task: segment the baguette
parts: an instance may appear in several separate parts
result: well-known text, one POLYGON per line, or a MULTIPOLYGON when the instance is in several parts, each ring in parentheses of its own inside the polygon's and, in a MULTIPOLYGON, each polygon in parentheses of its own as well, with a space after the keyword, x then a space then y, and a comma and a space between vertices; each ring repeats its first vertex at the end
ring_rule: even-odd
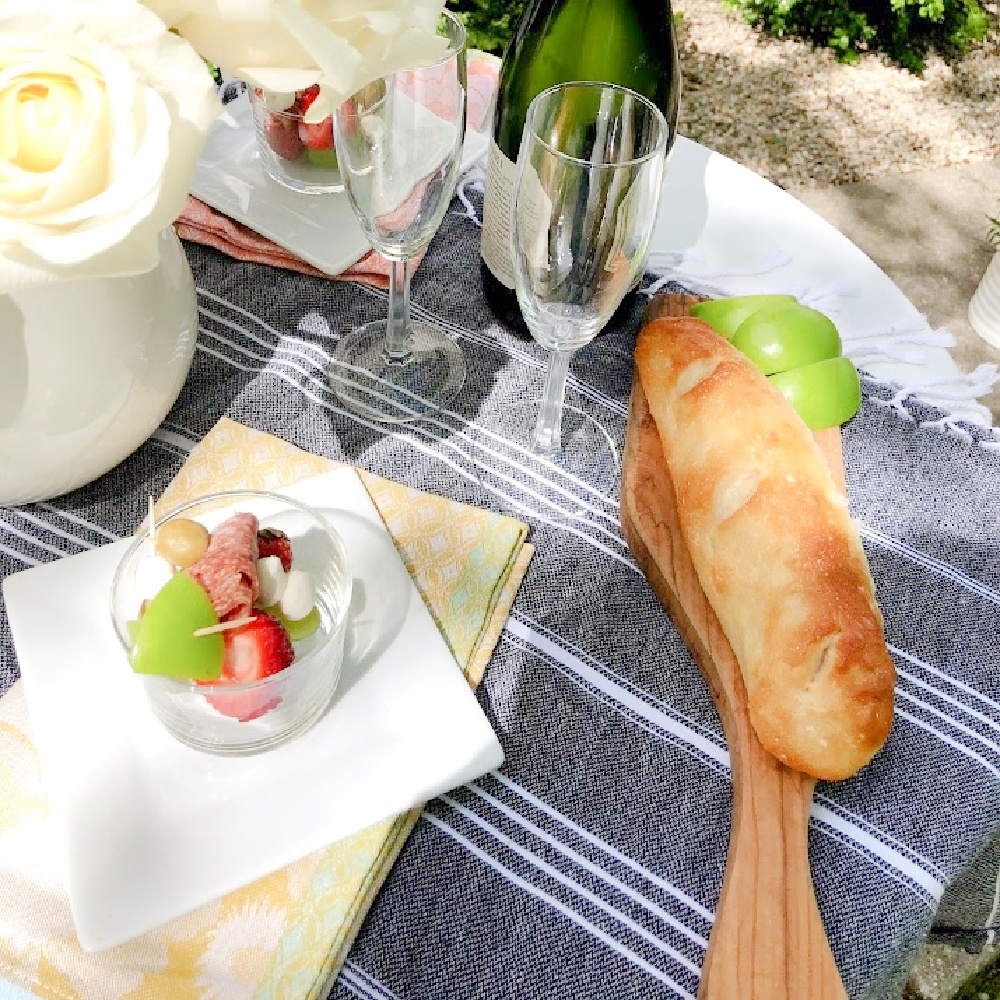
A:
MULTIPOLYGON (((679 527, 701 585, 738 662, 747 691, 750 720, 763 747, 788 766, 822 779, 845 779, 865 765, 883 744, 891 727, 895 671, 883 637, 882 622, 860 537, 817 445, 805 425, 752 362, 699 319, 680 317, 654 319, 640 332, 635 355, 638 380, 656 427, 675 492, 679 527)), ((670 556, 652 551, 654 561, 670 556)))

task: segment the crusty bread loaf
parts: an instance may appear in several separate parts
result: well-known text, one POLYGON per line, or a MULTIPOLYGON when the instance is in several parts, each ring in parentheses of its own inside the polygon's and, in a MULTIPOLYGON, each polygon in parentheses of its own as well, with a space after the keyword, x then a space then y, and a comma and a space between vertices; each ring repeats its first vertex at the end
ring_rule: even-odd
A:
POLYGON ((747 358, 700 320, 687 317, 652 320, 642 330, 636 348, 636 371, 656 427, 675 492, 680 529, 701 584, 738 661, 748 693, 750 719, 763 747, 789 766, 823 779, 845 778, 866 764, 886 739, 892 718, 895 671, 884 642, 881 618, 859 536, 812 435, 782 397, 747 358))

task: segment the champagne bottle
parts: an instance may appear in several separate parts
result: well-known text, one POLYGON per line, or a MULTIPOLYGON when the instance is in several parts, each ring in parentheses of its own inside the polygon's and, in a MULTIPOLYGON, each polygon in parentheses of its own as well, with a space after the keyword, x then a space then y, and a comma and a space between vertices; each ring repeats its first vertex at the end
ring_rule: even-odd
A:
POLYGON ((677 46, 669 0, 529 0, 508 44, 502 62, 488 162, 481 244, 481 272, 487 301, 498 318, 524 329, 515 294, 511 245, 514 172, 528 105, 539 92, 562 81, 590 80, 627 86, 656 103, 667 119, 673 141, 681 89, 677 46))

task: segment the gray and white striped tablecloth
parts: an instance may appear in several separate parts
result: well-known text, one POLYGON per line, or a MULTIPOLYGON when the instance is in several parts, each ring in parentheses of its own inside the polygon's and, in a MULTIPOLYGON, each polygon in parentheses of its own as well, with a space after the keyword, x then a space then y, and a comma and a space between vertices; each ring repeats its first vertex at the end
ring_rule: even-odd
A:
MULTIPOLYGON (((6 574, 123 536, 143 517, 148 495, 161 493, 194 445, 222 415, 416 487, 515 515, 530 522, 536 554, 478 696, 507 753, 503 769, 431 802, 369 914, 331 996, 397 998, 694 998, 723 873, 729 823, 729 758, 716 712, 695 665, 634 564, 620 533, 617 499, 553 472, 530 457, 522 433, 503 430, 514 402, 539 398, 544 374, 543 350, 495 320, 483 300, 478 271, 478 229, 457 200, 413 282, 414 311, 438 320, 457 337, 467 357, 471 380, 451 410, 390 431, 340 409, 324 375, 336 339, 352 325, 385 315, 387 297, 378 291, 233 261, 199 246, 187 245, 198 288, 200 335, 191 375, 167 420, 134 455, 93 484, 53 501, 0 510, 0 572, 6 574)), ((863 409, 843 433, 852 510, 860 522, 899 677, 895 724, 887 746, 859 777, 817 788, 809 835, 819 906, 851 998, 897 997, 916 946, 927 934, 945 886, 986 847, 1000 823, 1000 558, 1000 460, 986 431, 949 424, 919 404, 896 405, 891 388, 866 382, 863 409)), ((619 444, 623 441, 635 338, 645 300, 638 294, 574 361, 566 403, 596 417, 619 444)), ((985 922, 991 913, 995 864, 965 897, 964 921, 985 922)), ((19 675, 5 614, 0 611, 0 688, 19 675)))

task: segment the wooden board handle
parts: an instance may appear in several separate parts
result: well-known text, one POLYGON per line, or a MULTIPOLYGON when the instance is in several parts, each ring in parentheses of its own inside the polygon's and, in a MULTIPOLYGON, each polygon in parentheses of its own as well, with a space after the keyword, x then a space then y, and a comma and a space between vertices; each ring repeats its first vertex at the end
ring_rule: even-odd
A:
MULTIPOLYGON (((657 433, 640 388, 635 387, 630 410, 623 467, 622 526, 629 547, 660 600, 670 612, 699 665, 719 710, 730 753, 733 794, 732 824, 725 877, 701 977, 699 1000, 848 1000, 819 915, 809 867, 807 831, 815 780, 784 766, 761 747, 750 724, 746 692, 737 661, 702 590, 679 530, 674 502, 674 494, 657 433)), ((841 489, 844 481, 838 428, 818 439, 841 489)))
POLYGON ((702 971, 698 997, 704 1000, 847 1000, 817 908, 809 865, 807 831, 815 779, 791 770, 763 750, 749 726, 749 718, 737 711, 726 729, 732 764, 733 817, 725 878, 702 971))

